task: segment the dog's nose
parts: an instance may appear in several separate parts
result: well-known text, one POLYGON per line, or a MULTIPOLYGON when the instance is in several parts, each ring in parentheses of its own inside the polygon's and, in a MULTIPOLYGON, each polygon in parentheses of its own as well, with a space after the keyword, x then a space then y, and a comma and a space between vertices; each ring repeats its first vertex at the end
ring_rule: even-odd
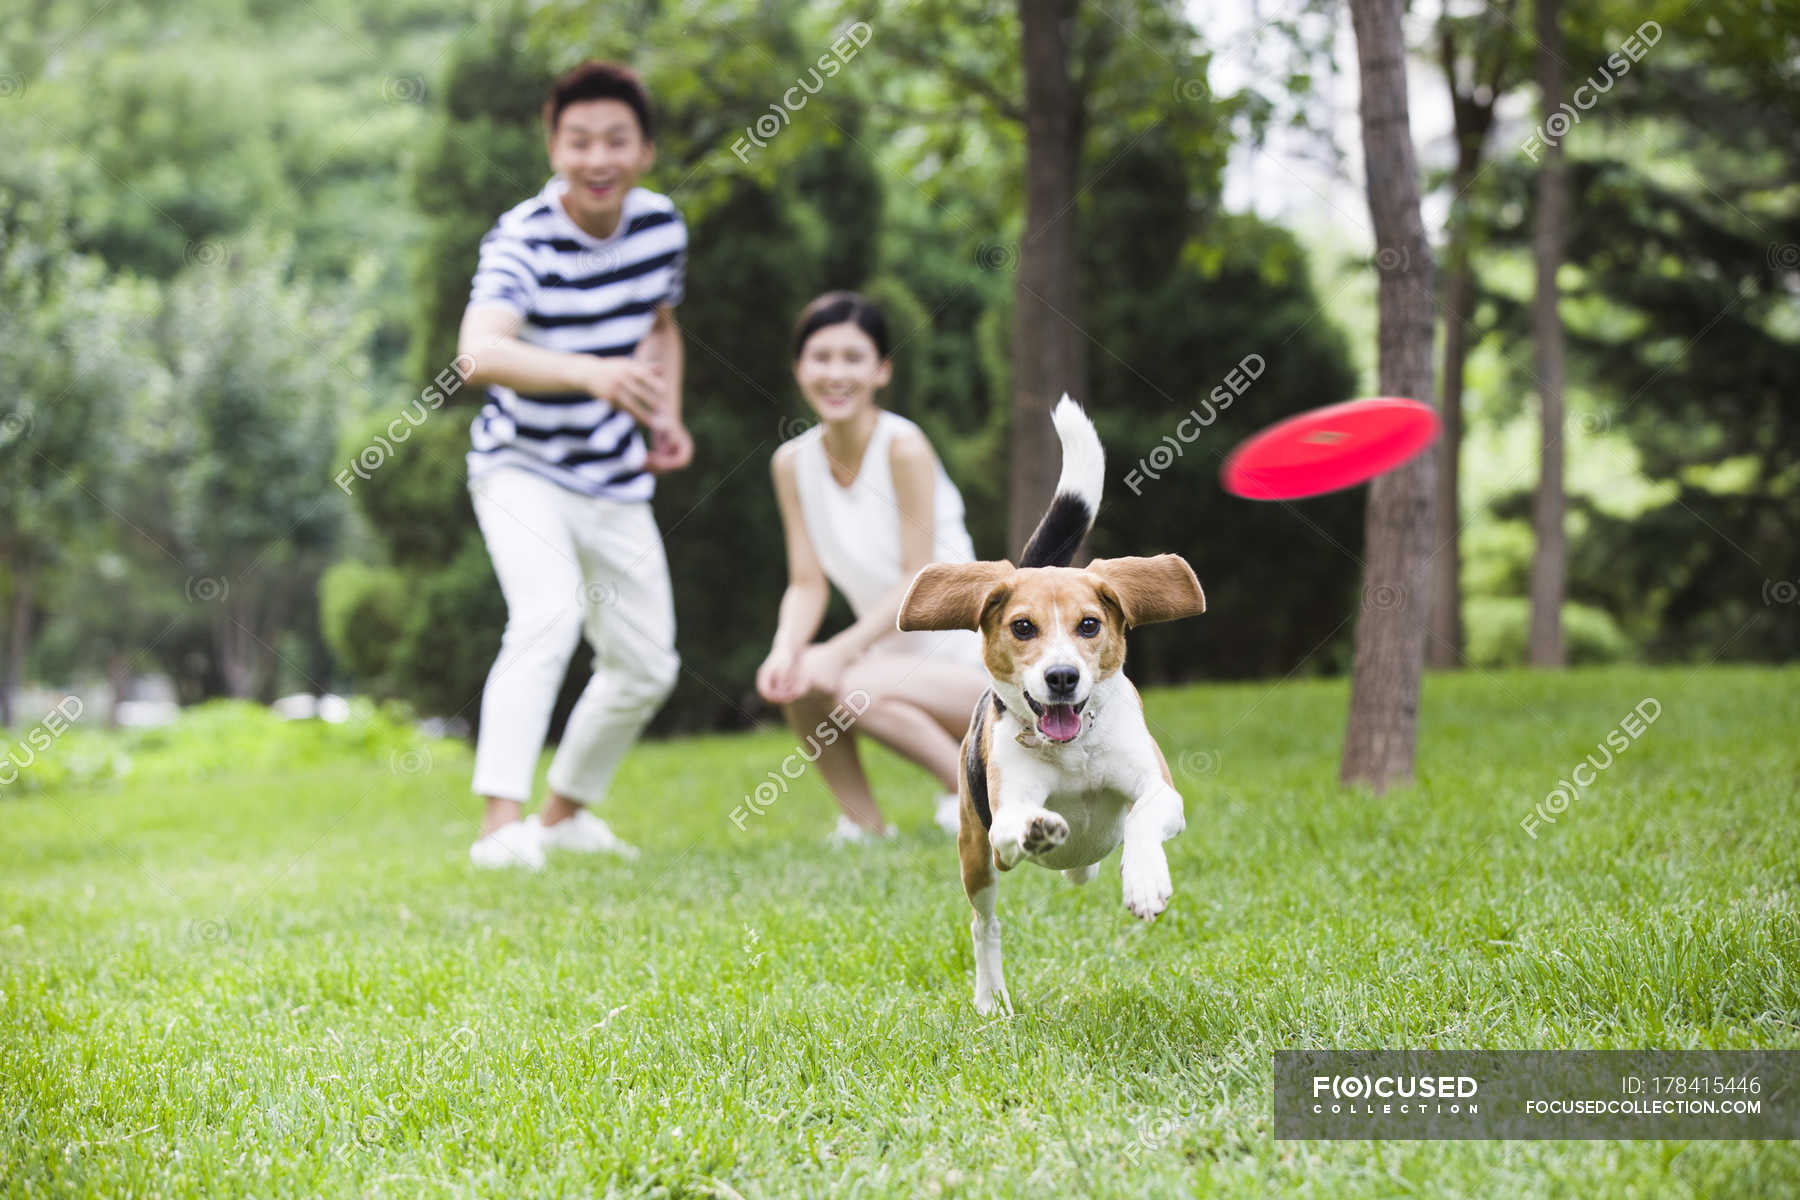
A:
POLYGON ((1044 676, 1046 685, 1053 697, 1065 697, 1073 694, 1079 682, 1079 669, 1064 665, 1047 668, 1044 676))

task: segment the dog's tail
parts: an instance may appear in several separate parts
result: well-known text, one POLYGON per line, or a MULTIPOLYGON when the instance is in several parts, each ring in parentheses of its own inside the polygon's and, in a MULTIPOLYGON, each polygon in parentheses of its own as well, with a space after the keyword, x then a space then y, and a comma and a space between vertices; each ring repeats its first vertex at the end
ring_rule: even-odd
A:
POLYGON ((1052 418, 1061 443, 1062 467, 1054 498, 1023 551, 1020 567, 1069 566, 1080 543, 1094 523, 1102 491, 1105 454, 1094 426, 1078 404, 1064 394, 1053 410, 1052 418))

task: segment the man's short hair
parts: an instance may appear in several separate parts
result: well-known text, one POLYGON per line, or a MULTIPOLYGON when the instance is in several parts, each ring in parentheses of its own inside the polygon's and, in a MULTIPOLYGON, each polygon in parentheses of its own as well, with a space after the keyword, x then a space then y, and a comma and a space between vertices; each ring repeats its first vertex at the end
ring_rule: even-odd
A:
POLYGON ((572 104, 591 100, 604 99, 621 101, 632 108, 645 141, 653 140, 653 121, 648 94, 639 76, 629 68, 618 64, 589 60, 569 70, 555 81, 545 102, 543 112, 547 132, 554 135, 562 111, 572 104))

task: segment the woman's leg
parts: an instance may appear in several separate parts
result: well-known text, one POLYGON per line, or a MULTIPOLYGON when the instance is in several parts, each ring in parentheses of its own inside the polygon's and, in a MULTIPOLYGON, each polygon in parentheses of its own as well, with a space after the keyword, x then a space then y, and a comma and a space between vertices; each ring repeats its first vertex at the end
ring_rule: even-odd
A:
POLYGON ((869 788, 866 775, 861 765, 855 739, 855 725, 844 721, 848 710, 840 709, 838 698, 825 693, 814 692, 784 706, 783 711, 793 732, 800 738, 803 751, 807 754, 817 753, 816 765, 843 813, 861 828, 878 833, 885 829, 885 822, 869 788), (833 710, 838 712, 838 719, 833 721, 833 710))
POLYGON ((976 702, 987 686, 986 674, 967 665, 873 650, 851 665, 841 683, 842 698, 853 698, 858 691, 867 695, 870 701, 854 726, 935 775, 945 791, 956 791, 961 741, 976 702))
POLYGON ((787 720, 808 754, 817 752, 816 764, 843 813, 858 825, 875 833, 886 827, 859 758, 856 738, 863 732, 935 775, 945 791, 956 791, 960 744, 974 705, 988 684, 986 674, 972 666, 874 650, 850 665, 836 694, 813 692, 783 707, 787 720), (834 729, 841 732, 826 746, 834 729))

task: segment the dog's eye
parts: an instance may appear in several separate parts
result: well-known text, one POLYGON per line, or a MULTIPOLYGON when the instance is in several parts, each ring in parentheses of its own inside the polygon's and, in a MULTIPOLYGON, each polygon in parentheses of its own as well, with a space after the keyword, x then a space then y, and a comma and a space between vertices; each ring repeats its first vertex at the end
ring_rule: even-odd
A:
POLYGON ((1101 623, 1097 618, 1089 616, 1081 619, 1076 628, 1077 635, 1087 639, 1097 636, 1100 631, 1101 623))
POLYGON ((1020 640, 1028 640, 1036 636, 1037 631, 1035 626, 1031 621, 1022 618, 1014 620, 1011 624, 1011 630, 1014 637, 1020 640))

